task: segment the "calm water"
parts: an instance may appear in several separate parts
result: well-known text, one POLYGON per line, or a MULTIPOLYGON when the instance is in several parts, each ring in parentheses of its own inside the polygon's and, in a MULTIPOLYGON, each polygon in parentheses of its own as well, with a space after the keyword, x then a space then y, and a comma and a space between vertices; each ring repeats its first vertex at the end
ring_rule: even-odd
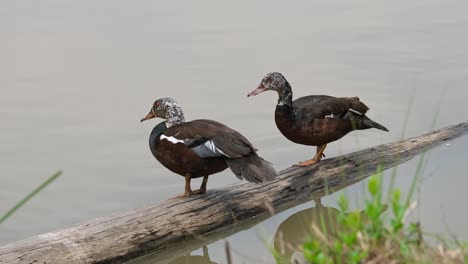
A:
MULTIPOLYGON (((325 154, 332 156, 399 139, 402 135, 411 136, 430 130, 436 116, 435 128, 465 120, 468 116, 468 1, 296 1, 292 4, 278 1, 238 1, 227 3, 216 1, 189 1, 175 3, 151 1, 108 1, 0 1, 0 120, 0 213, 5 211, 56 170, 62 169, 65 174, 0 227, 0 245, 78 223, 85 220, 158 202, 183 191, 183 177, 172 174, 155 161, 148 148, 148 136, 155 122, 139 123, 155 99, 165 96, 176 98, 184 109, 187 119, 208 118, 220 121, 242 132, 261 150, 260 154, 280 169, 310 157, 315 149, 289 143, 275 127, 273 117, 276 95, 269 92, 247 100, 246 94, 256 87, 266 72, 280 71, 290 80, 296 97, 311 94, 326 94, 340 96, 359 96, 371 109, 368 116, 390 128, 390 133, 373 130, 355 132, 328 147, 325 154), (409 111, 409 118, 405 129, 405 117, 409 111)), ((468 138, 463 138, 431 152, 419 193, 420 208, 414 214, 430 232, 450 232, 468 240, 467 176, 465 167, 468 151, 468 138)), ((229 237, 236 263, 261 263, 272 262, 263 240, 270 241, 279 225, 291 215, 314 206, 312 202, 278 215, 250 230, 229 237)), ((399 167, 397 185, 407 191, 415 169, 416 160, 399 167)), ((209 189, 238 181, 228 170, 210 178, 209 189)), ((217 242, 206 247, 212 262, 225 263, 223 243, 217 242)), ((351 198, 359 200, 365 183, 359 183, 345 190, 351 198)), ((325 206, 335 206, 336 194, 322 200, 325 206)), ((201 249, 191 254, 204 255, 201 249)))

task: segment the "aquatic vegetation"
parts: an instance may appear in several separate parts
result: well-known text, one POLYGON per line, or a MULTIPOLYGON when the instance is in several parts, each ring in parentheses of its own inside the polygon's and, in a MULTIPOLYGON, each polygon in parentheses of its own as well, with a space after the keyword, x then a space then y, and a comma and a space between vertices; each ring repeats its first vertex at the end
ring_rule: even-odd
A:
MULTIPOLYGON (((402 196, 401 191, 397 188, 390 190, 389 201, 383 199, 382 175, 380 169, 376 174, 370 177, 367 187, 368 197, 365 202, 365 209, 361 212, 346 213, 349 208, 348 198, 342 193, 337 203, 340 210, 337 216, 337 222, 335 226, 325 225, 323 221, 319 224, 312 224, 306 241, 303 245, 300 257, 292 256, 299 263, 316 263, 320 264, 337 263, 464 263, 468 260, 467 245, 460 242, 450 244, 443 241, 445 245, 435 246, 426 242, 423 238, 423 232, 418 222, 407 223, 406 219, 410 213, 416 206, 416 202, 410 202, 414 190, 412 187, 406 201, 402 196), (389 213, 385 215, 386 207, 390 207, 389 213)), ((273 252, 277 263, 290 263, 289 259, 282 258, 278 252, 273 252)))
POLYGON ((61 171, 58 171, 52 175, 46 180, 41 184, 33 190, 26 196, 8 211, 0 217, 0 224, 1 224, 10 217, 19 209, 25 204, 32 198, 35 196, 51 183, 57 179, 62 173, 61 171))

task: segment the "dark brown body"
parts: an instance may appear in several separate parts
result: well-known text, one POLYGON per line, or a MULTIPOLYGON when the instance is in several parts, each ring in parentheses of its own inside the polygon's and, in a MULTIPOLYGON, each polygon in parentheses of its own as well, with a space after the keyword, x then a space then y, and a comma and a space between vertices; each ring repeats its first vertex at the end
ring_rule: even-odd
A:
POLYGON ((302 97, 293 101, 293 94, 291 86, 281 73, 277 72, 270 72, 262 80, 259 86, 248 95, 248 97, 270 90, 278 92, 278 100, 275 113, 275 121, 278 128, 284 136, 295 143, 317 147, 316 154, 312 159, 301 162, 295 165, 302 166, 310 166, 320 161, 325 155, 323 153, 328 143, 338 140, 353 130, 360 130, 372 128, 388 131, 388 129, 365 116, 366 112, 370 109, 356 97, 335 97, 324 95, 314 95, 302 97))
POLYGON ((184 177, 185 181, 184 193, 176 197, 186 197, 196 194, 204 194, 207 189, 208 177, 224 170, 229 167, 236 177, 254 183, 260 183, 273 180, 277 175, 275 169, 266 161, 257 155, 256 150, 250 142, 243 135, 221 123, 211 120, 203 119, 186 122, 182 109, 173 98, 164 97, 155 101, 151 109, 145 117, 140 122, 157 117, 166 119, 154 127, 150 135, 149 146, 154 157, 165 167, 171 171, 184 177), (203 177, 202 184, 198 190, 191 190, 191 178, 203 177))
POLYGON ((316 96, 308 96, 300 98, 292 102, 292 107, 289 105, 277 105, 275 113, 275 121, 278 128, 285 137, 294 142, 300 144, 314 146, 321 146, 337 140, 354 130, 368 129, 374 127, 374 122, 367 118, 365 114, 369 108, 356 97, 347 97, 339 98, 322 95, 316 96), (360 112, 363 115, 353 115, 349 114, 345 117, 346 113, 348 113, 350 108, 360 112))
POLYGON ((164 122, 159 124, 153 130, 150 137, 150 148, 154 156, 160 163, 171 171, 185 177, 186 173, 191 173, 191 178, 196 178, 211 175, 225 170, 228 166, 224 157, 202 158, 190 148, 186 145, 182 143, 175 144, 165 139, 161 140, 160 138, 162 134, 169 137, 175 137, 180 139, 199 138, 210 138, 219 133, 230 133, 243 138, 239 133, 218 122, 209 120, 195 120, 193 121, 167 128, 164 122))
POLYGON ((164 166, 173 172, 183 176, 187 173, 191 173, 192 178, 196 178, 214 174, 222 171, 228 168, 224 158, 201 158, 193 151, 183 144, 174 144, 166 140, 159 140, 157 147, 157 152, 155 156, 158 161, 164 166))
POLYGON ((250 142, 240 133, 218 122, 212 120, 200 119, 175 125, 168 128, 164 122, 157 125, 153 130, 150 137, 150 149, 154 156, 160 163, 173 172, 185 177, 190 174, 190 178, 205 177, 222 171, 229 167, 238 178, 257 183, 268 180, 272 180, 277 174, 270 164, 262 159, 256 154, 256 150, 250 142), (211 143, 211 146, 216 149, 217 153, 210 151, 197 149, 197 146, 205 146, 204 143, 211 143))
POLYGON ((308 122, 303 122, 299 125, 292 119, 288 113, 278 109, 275 113, 275 121, 278 128, 285 137, 291 141, 299 144, 315 146, 320 146, 337 140, 349 133, 352 129, 352 124, 349 120, 345 122, 340 120, 327 118, 323 119, 313 119, 308 122))

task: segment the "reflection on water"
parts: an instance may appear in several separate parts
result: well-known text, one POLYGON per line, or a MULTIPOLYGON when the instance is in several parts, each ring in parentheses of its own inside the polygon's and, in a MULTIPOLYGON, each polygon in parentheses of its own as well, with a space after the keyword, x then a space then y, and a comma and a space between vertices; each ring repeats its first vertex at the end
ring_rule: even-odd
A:
POLYGON ((126 264, 215 264, 219 263, 211 260, 209 253, 208 246, 204 245, 196 250, 189 250, 185 252, 180 250, 176 250, 172 253, 168 251, 169 254, 158 255, 156 254, 149 254, 130 261, 126 262, 126 264), (201 253, 197 252, 201 249, 201 253), (174 252, 177 251, 177 253, 174 252))
POLYGON ((181 256, 170 262, 167 264, 217 264, 216 262, 212 262, 210 259, 208 250, 209 249, 205 246, 202 247, 203 255, 199 256, 200 255, 191 255, 191 253, 188 253, 183 256, 181 256))
MULTIPOLYGON (((303 252, 303 245, 307 240, 309 234, 312 234, 312 226, 314 226, 324 234, 331 236, 336 236, 338 232, 343 231, 343 227, 338 222, 339 210, 333 207, 322 206, 321 200, 315 200, 315 207, 309 208, 295 213, 289 217, 279 225, 274 237, 274 247, 277 252, 279 252, 284 259, 290 260, 293 255, 298 252, 303 252)), ((365 221, 365 216, 361 215, 362 221, 365 221)), ((387 208, 385 205, 384 212, 387 208)))
MULTIPOLYGON (((283 221, 278 227, 274 235, 274 248, 280 255, 283 260, 288 261, 294 259, 301 259, 303 249, 303 245, 313 233, 312 228, 314 226, 321 232, 329 236, 336 236, 338 232, 343 231, 343 227, 338 223, 339 210, 333 207, 323 205, 320 199, 314 201, 316 206, 296 212, 283 221)), ((202 245, 202 255, 193 255, 194 249, 175 257, 168 254, 150 254, 128 262, 128 264, 151 264, 155 263, 162 264, 203 263, 213 263, 209 256, 207 245, 202 245)), ((366 217, 361 211, 361 220, 366 222, 366 217)), ((172 251, 179 253, 184 252, 177 249, 172 251)), ((225 256, 218 256, 217 259, 225 259, 225 256)), ((387 210, 386 204, 383 210, 387 210)), ((224 237, 221 234, 219 238, 224 237)))
POLYGON ((302 246, 308 239, 307 235, 312 233, 310 228, 314 225, 324 233, 334 233, 335 235, 338 229, 337 220, 340 211, 336 208, 323 206, 320 200, 315 201, 315 206, 295 213, 289 217, 279 225, 274 237, 274 248, 288 261, 295 252, 302 252, 302 246))
MULTIPOLYGON (((453 124, 468 116, 467 97, 468 77, 468 1, 447 0, 407 1, 370 1, 366 0, 338 1, 301 0, 295 1, 165 1, 58 1, 54 0, 32 1, 0 0, 0 91, 0 213, 7 210, 54 171, 62 168, 64 175, 0 227, 0 245, 72 225, 86 220, 162 201, 179 192, 184 180, 162 167, 148 151, 148 136, 155 123, 139 124, 140 115, 157 97, 168 96, 177 99, 184 109, 187 119, 208 118, 220 121, 241 132, 253 142, 262 156, 280 170, 311 155, 311 148, 288 142, 279 132, 273 120, 275 94, 271 93, 253 101, 245 95, 258 85, 259 78, 272 71, 283 72, 293 86, 295 98, 311 94, 327 94, 337 96, 359 96, 371 108, 369 116, 388 125, 390 133, 371 131, 354 132, 327 147, 327 158, 399 139, 403 129, 409 137, 428 131, 434 118, 435 108, 441 104, 436 127, 453 124), (414 98, 407 125, 404 125, 409 101, 414 98)), ((468 199, 466 188, 468 181, 465 172, 467 137, 433 152, 425 170, 430 177, 421 187, 420 217, 425 230, 444 233, 447 224, 457 234, 468 238, 467 210, 459 210, 460 202, 468 199)), ((228 237, 232 247, 250 257, 269 256, 264 263, 272 263, 270 254, 254 228, 228 237)), ((409 189, 417 161, 400 166, 396 183, 404 191, 409 189)), ((263 223, 262 228, 274 234, 278 223, 305 207, 300 205, 263 223)), ((210 177, 210 190, 239 181, 227 171, 210 177)), ((210 248, 210 258, 224 260, 224 250, 221 244, 210 248)), ((352 198, 363 190, 360 183, 346 189, 352 198)), ((323 198, 324 204, 332 203, 333 196, 323 198)))

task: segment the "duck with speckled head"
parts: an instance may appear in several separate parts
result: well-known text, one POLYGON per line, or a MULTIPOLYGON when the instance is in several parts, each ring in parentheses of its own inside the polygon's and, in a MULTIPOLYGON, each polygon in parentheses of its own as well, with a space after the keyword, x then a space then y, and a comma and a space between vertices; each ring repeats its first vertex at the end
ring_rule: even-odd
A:
POLYGON ((257 150, 248 139, 238 132, 216 121, 206 119, 202 119, 186 122, 182 109, 176 101, 171 98, 165 97, 155 101, 147 115, 140 122, 154 118, 161 118, 165 120, 155 126, 150 134, 149 147, 154 157, 164 166, 171 171, 185 177, 185 188, 184 193, 176 197, 186 197, 195 194, 202 194, 206 192, 208 176, 222 171, 229 167, 239 179, 244 179, 250 182, 261 183, 275 179, 277 173, 271 165, 257 154, 257 150), (191 186, 191 178, 204 177, 200 189, 192 191, 191 186))
POLYGON ((370 109, 357 97, 336 97, 325 95, 311 95, 302 97, 293 101, 293 95, 291 85, 281 73, 277 72, 273 72, 267 74, 256 89, 249 93, 248 97, 254 96, 266 91, 275 91, 279 94, 275 112, 275 121, 278 128, 283 135, 292 142, 305 145, 317 147, 315 155, 312 159, 301 162, 294 165, 301 166, 307 166, 312 165, 318 162, 324 157, 324 150, 328 144, 341 138, 352 131, 374 128, 388 132, 388 129, 367 117, 366 112, 370 109))

